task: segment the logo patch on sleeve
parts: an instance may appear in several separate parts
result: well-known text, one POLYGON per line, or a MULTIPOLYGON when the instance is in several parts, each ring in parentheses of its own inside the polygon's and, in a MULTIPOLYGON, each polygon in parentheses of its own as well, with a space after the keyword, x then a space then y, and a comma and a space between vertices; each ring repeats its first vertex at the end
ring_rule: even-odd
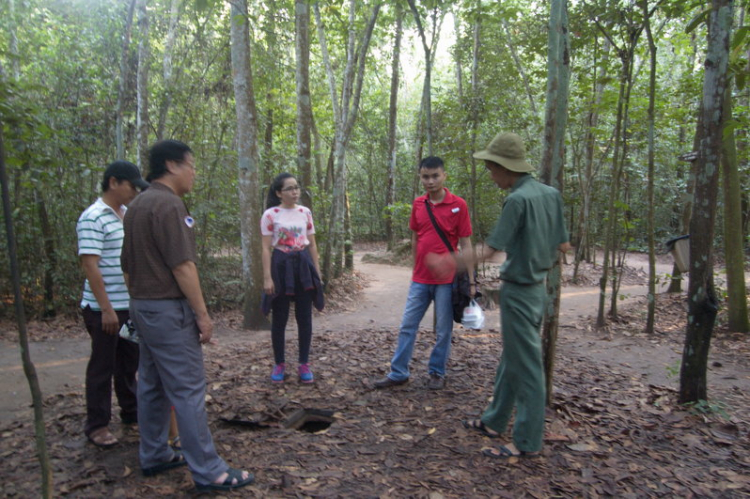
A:
POLYGON ((460 210, 460 208, 456 207, 451 210, 453 214, 454 213, 458 213, 460 210))
POLYGON ((189 216, 184 217, 184 221, 187 227, 191 228, 194 226, 195 222, 193 218, 189 216))

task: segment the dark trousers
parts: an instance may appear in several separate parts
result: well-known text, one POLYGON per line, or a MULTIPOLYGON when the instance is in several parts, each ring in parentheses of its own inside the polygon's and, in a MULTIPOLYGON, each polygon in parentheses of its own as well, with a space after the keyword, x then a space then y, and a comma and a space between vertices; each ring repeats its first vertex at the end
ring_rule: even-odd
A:
MULTIPOLYGON (((93 430, 109 425, 112 405, 111 398, 113 377, 116 397, 121 410, 120 415, 123 422, 137 422, 137 387, 136 376, 139 360, 139 345, 120 338, 118 334, 112 335, 102 332, 102 314, 87 306, 82 312, 85 325, 91 339, 91 354, 86 371, 86 394, 87 416, 84 433, 89 436, 93 430)), ((128 311, 117 311, 120 326, 126 322, 129 316, 128 311)))
MULTIPOLYGON (((283 295, 283 290, 279 290, 280 294, 274 298, 271 306, 272 314, 271 332, 275 363, 279 364, 285 362, 285 331, 289 314, 290 304, 293 300, 295 304, 295 316, 298 328, 299 354, 299 364, 308 363, 312 337, 312 306, 314 290, 304 290, 301 285, 299 275, 300 259, 295 259, 293 266, 295 274, 295 292, 294 296, 283 295)), ((280 269, 281 282, 285 282, 285 269, 283 265, 280 269)))

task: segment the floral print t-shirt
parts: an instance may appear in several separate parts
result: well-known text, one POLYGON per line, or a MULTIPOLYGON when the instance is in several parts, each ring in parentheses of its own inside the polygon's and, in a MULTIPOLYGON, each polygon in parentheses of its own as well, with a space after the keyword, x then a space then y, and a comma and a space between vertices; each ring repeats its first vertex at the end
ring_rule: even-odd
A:
POLYGON ((265 236, 273 236, 272 247, 284 252, 299 251, 304 249, 311 243, 306 235, 315 233, 312 215, 307 207, 298 205, 294 208, 283 208, 279 206, 267 209, 261 219, 261 233, 265 236))

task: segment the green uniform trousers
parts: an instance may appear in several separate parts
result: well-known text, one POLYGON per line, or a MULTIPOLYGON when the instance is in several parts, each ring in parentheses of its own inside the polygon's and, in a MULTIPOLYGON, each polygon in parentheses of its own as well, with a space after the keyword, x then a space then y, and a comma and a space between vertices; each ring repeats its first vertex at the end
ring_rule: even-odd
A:
POLYGON ((513 442, 521 452, 536 452, 541 450, 543 441, 546 399, 544 369, 542 361, 540 329, 547 297, 545 284, 521 285, 505 281, 500 291, 501 326, 503 342, 503 350, 495 378, 493 399, 481 417, 482 422, 491 429, 501 433, 505 431, 512 415, 514 406, 517 410, 513 430, 513 442))

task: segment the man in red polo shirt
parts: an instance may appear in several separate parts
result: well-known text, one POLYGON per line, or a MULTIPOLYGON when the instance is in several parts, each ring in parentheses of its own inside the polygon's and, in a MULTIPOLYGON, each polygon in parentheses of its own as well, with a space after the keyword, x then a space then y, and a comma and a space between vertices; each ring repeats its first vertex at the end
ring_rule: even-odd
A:
MULTIPOLYGON (((443 186, 447 176, 442 158, 432 156, 423 159, 420 164, 419 175, 426 194, 416 199, 412 206, 410 225, 412 232, 412 250, 414 261, 412 280, 401 324, 398 344, 391 362, 391 371, 387 376, 374 382, 375 388, 388 388, 406 383, 410 377, 409 366, 419 325, 431 302, 435 302, 436 320, 436 342, 431 353, 428 369, 429 379, 427 385, 430 389, 438 390, 444 387, 447 361, 450 353, 453 319, 451 299, 453 278, 457 267, 457 262, 435 229, 428 211, 428 204, 437 223, 455 251, 460 246, 463 264, 468 268, 473 268, 472 247, 470 238, 472 231, 467 205, 463 199, 451 193, 443 186)), ((471 281, 471 294, 475 293, 475 282, 471 281)))

